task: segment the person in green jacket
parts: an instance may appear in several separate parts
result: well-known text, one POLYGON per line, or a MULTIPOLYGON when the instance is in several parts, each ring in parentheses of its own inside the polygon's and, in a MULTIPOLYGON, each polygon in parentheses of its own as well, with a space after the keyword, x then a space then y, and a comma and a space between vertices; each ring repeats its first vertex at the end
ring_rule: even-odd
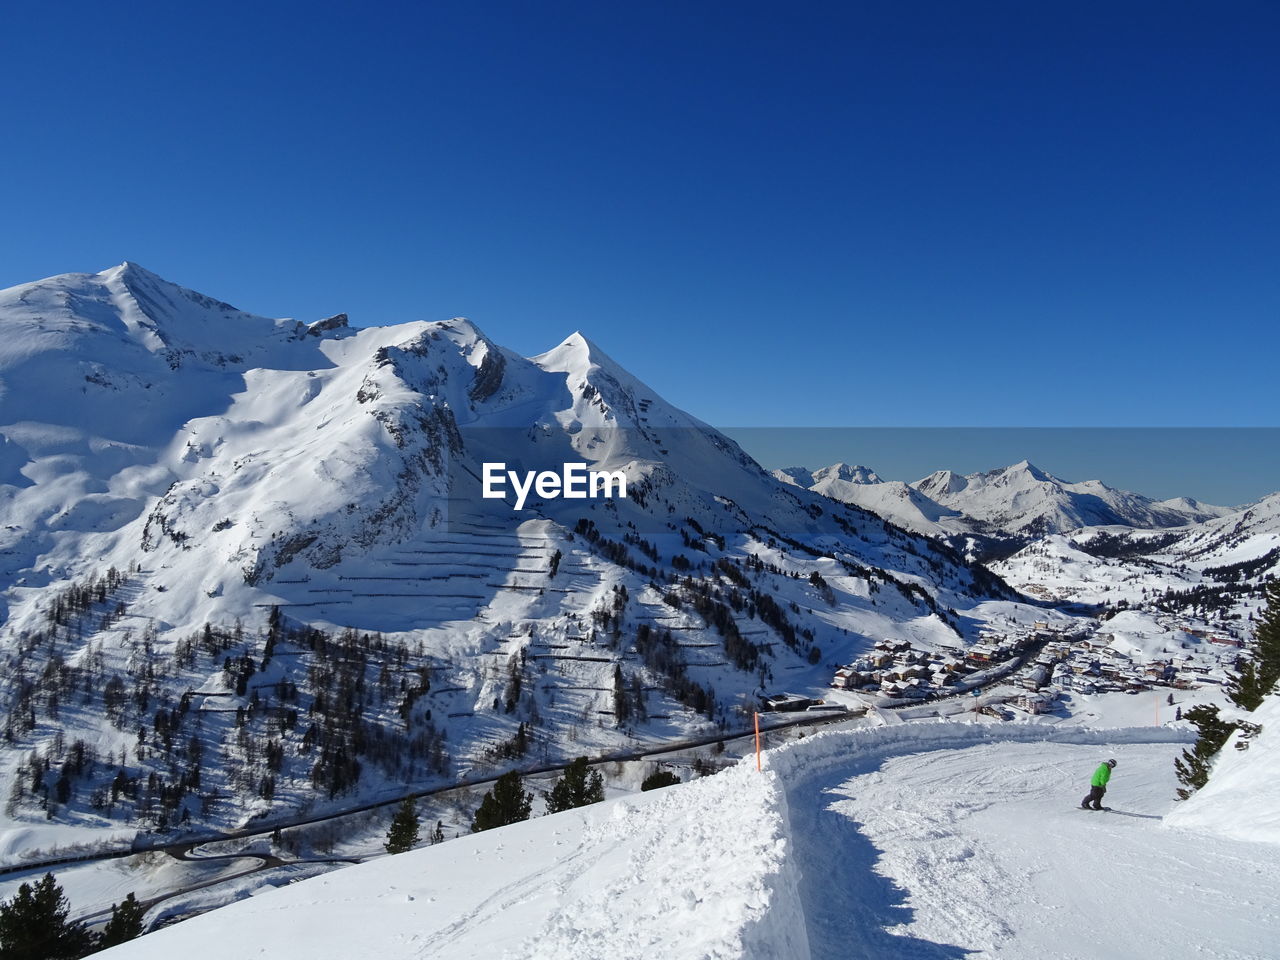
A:
POLYGON ((1081 804, 1082 809, 1102 810, 1101 801, 1105 793, 1113 769, 1116 765, 1116 759, 1109 759, 1098 766, 1091 779, 1091 789, 1089 795, 1084 798, 1081 804))

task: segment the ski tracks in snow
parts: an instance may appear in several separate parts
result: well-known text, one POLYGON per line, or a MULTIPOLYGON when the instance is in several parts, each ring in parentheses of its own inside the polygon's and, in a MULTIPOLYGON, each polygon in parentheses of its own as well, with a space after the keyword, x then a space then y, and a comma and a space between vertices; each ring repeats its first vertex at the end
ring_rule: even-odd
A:
POLYGON ((1133 742, 1133 732, 1097 731, 1080 742, 995 742, 869 751, 788 782, 787 799, 812 960, 891 956, 924 960, 963 958, 1131 960, 1136 957, 1253 960, 1277 956, 1271 946, 1280 940, 1280 918, 1272 892, 1280 885, 1280 872, 1267 845, 1226 842, 1163 828, 1158 818, 1172 806, 1174 744, 1133 742), (1085 816, 1073 809, 1087 788, 1088 774, 1102 756, 1120 759, 1110 794, 1135 817, 1085 816))
POLYGON ((584 849, 610 852, 598 865, 556 871, 558 909, 509 958, 567 958, 696 957, 702 960, 794 960, 807 954, 799 904, 795 901, 788 842, 778 810, 780 786, 750 791, 745 768, 728 775, 696 781, 667 794, 613 804, 608 820, 588 818, 581 840, 584 849), (688 803, 692 792, 701 793, 701 802, 688 803))

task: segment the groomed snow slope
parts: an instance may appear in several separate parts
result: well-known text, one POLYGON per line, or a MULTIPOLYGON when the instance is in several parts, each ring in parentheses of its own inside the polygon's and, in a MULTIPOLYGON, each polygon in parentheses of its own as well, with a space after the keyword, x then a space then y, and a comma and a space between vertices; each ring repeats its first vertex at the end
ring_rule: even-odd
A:
POLYGON ((806 879, 801 888, 814 960, 856 957, 1003 958, 1010 960, 1108 960, 1126 958, 1272 958, 1280 923, 1268 894, 1280 877, 1272 851, 1262 844, 1219 841, 1162 830, 1160 817, 1172 805, 1172 751, 1168 746, 1123 741, 1107 744, 1009 742, 886 757, 883 763, 818 779, 791 810, 791 821, 806 879), (1108 755, 1119 761, 1107 799, 1115 808, 1110 814, 1077 810, 1093 768, 1108 755))
POLYGON ((224 958, 228 956, 429 958, 694 958, 1005 957, 1009 958, 1264 957, 1280 933, 1280 917, 1266 909, 1258 890, 1274 889, 1280 872, 1269 847, 1160 828, 1172 803, 1172 760, 1186 731, 1155 727, 1094 730, 1037 725, 937 723, 819 734, 772 752, 761 775, 750 761, 711 779, 461 839, 299 883, 155 933, 106 955, 121 958, 224 958), (1109 797, 1117 812, 1096 815, 1076 809, 1094 765, 1108 755, 1120 760, 1109 797))

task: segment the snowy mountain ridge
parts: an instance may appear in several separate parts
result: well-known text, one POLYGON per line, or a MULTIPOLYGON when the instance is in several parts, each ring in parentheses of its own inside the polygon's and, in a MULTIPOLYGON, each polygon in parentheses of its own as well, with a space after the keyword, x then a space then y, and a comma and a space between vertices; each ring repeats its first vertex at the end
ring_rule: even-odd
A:
POLYGON ((1025 593, 1058 604, 1072 603, 1097 610, 1104 619, 1102 629, 1116 649, 1144 656, 1166 656, 1193 645, 1200 638, 1213 638, 1217 643, 1240 644, 1248 642, 1263 604, 1263 585, 1280 576, 1280 494, 1273 494, 1237 512, 1182 527, 1142 531, 1126 527, 1087 527, 1070 533, 1049 535, 990 565, 994 570, 1025 593))
POLYGON ((1132 492, 1114 489, 1097 480, 1069 482, 1053 476, 1025 460, 1002 469, 960 477, 948 472, 933 475, 913 484, 920 492, 975 519, 1014 534, 1041 535, 1088 526, 1111 524, 1148 528, 1176 526, 1224 515, 1230 509, 1202 504, 1186 499, 1159 501, 1132 492))
MULTIPOLYGON (((4 602, 1 772, 9 790, 0 828, 5 863, 36 859, 63 842, 117 847, 291 823, 499 772, 743 731, 762 691, 826 692, 832 669, 888 637, 925 649, 1077 620, 1022 599, 953 549, 765 471, 725 436, 667 403, 580 333, 532 359, 502 348, 465 319, 352 330, 342 314, 311 323, 256 317, 129 265, 0 290, 0 595, 4 602), (494 458, 528 469, 572 460, 626 472, 636 496, 592 505, 545 499, 524 512, 473 496, 478 465, 494 458)), ((1220 939, 1239 956, 1251 955, 1249 889, 1274 877, 1274 860, 1237 841, 1155 829, 1172 796, 1171 756, 1188 737, 1178 726, 1085 730, 1074 715, 1024 723, 919 722, 872 711, 865 728, 815 735, 710 779, 480 834, 299 883, 117 948, 116 956, 288 954, 469 957, 840 957, 860 952, 1056 958, 1064 937, 1188 957, 1174 919, 1209 920, 1194 898, 1146 899, 1165 854, 1233 893, 1220 939), (1091 820, 1074 808, 1079 785, 1104 752, 1123 761, 1117 790, 1135 819, 1091 820), (1108 880, 1071 869, 1071 854, 1101 837, 1142 876, 1108 880), (1077 929, 1082 889, 1099 929, 1077 929)), ((1280 497, 1167 531, 1098 526, 1046 538, 1082 562, 1125 561, 1120 577, 1148 564, 1242 590, 1271 571, 1266 536, 1280 536, 1280 497)), ((944 500, 975 486, 1022 509, 1052 499, 1055 480, 1026 463, 980 481, 948 475, 928 485, 944 500)), ((880 491, 948 523, 964 515, 911 485, 886 483, 864 468, 840 464, 807 475, 812 484, 880 491)), ((1267 779, 1232 775, 1234 804, 1267 779)), ((1027 556, 1007 574, 1015 580, 1044 559, 1027 556)), ((466 831, 468 797, 449 824, 466 831)), ((1122 632, 1126 610, 1103 629, 1122 632)))
POLYGON ((63 833, 224 829, 454 781, 468 774, 741 727, 749 705, 785 671, 788 688, 825 690, 831 668, 888 636, 926 647, 971 640, 988 620, 1028 623, 1043 616, 980 566, 868 513, 775 480, 728 438, 663 400, 579 333, 533 359, 505 350, 464 319, 351 329, 342 314, 312 323, 255 316, 126 264, 98 274, 72 274, 0 291, 0 596, 6 608, 0 653, 12 680, 4 687, 2 769, 15 788, 0 826, 10 851, 58 842, 63 833), (600 502, 545 499, 523 511, 476 495, 481 463, 500 460, 525 470, 575 461, 628 474, 629 497, 600 502))
POLYGON ((878 514, 904 528, 960 545, 967 536, 1022 541, 1087 526, 1118 525, 1147 529, 1180 526, 1226 515, 1232 510, 1184 498, 1159 501, 1128 491, 1118 490, 1096 480, 1069 482, 1053 476, 1025 460, 1004 468, 964 476, 943 469, 912 483, 885 481, 868 468, 838 464, 813 472, 797 467, 775 472, 775 476, 842 502, 855 504, 878 514))
POLYGON ((840 481, 857 484, 877 484, 883 482, 875 472, 864 466, 839 462, 812 472, 803 467, 790 467, 772 471, 773 475, 783 482, 807 488, 811 488, 826 481, 840 481))

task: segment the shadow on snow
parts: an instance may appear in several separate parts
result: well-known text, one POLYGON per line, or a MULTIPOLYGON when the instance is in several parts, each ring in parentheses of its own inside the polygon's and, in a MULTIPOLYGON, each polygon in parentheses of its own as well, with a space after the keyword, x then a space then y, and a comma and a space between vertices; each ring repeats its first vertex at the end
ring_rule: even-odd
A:
POLYGON ((903 960, 963 960, 974 952, 962 947, 889 932, 888 928, 910 923, 914 915, 901 888, 874 870, 881 853, 860 831, 861 825, 831 807, 840 795, 823 789, 814 793, 815 801, 805 804, 790 803, 791 832, 803 873, 799 884, 812 960, 850 960, 854 958, 893 958, 903 960))

